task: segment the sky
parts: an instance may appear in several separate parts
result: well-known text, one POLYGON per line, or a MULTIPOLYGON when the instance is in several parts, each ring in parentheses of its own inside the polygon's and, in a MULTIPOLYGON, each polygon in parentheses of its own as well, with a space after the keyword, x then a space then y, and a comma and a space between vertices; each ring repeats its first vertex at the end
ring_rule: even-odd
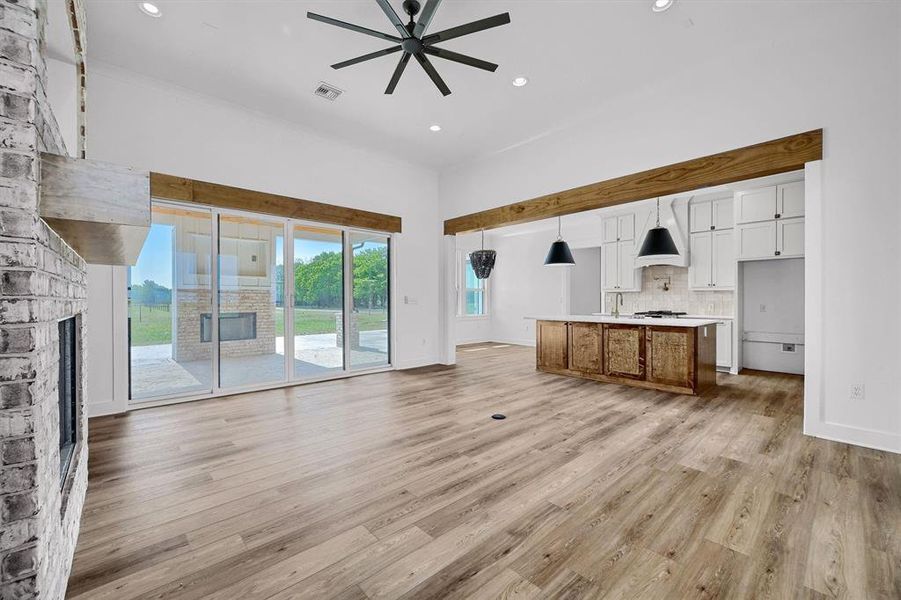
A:
MULTIPOLYGON (((149 279, 167 288, 172 288, 173 246, 173 226, 164 224, 152 224, 151 228, 136 265, 130 268, 130 281, 135 284, 139 284, 149 279)), ((308 240, 295 240, 294 253, 295 261, 307 261, 323 252, 340 251, 341 247, 340 243, 335 242, 308 240)), ((374 244, 366 243, 365 247, 374 247, 374 244)), ((279 244, 277 249, 281 250, 282 244, 279 244)), ((281 260, 277 263, 282 264, 281 260)))

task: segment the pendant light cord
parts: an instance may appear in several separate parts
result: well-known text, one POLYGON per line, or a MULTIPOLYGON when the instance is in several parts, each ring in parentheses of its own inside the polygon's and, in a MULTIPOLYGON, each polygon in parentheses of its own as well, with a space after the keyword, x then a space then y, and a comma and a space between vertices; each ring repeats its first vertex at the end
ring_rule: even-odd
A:
POLYGON ((660 202, 659 197, 657 198, 656 217, 656 227, 660 227, 659 203, 660 202))
POLYGON ((562 240, 562 217, 558 215, 558 236, 557 240, 562 240))

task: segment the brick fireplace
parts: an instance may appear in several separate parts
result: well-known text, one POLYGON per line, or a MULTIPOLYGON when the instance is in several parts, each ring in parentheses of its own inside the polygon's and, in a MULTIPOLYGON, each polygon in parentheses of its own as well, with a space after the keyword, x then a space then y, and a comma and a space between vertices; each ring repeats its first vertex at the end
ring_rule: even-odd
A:
MULTIPOLYGON (((0 598, 63 598, 76 540, 87 484, 87 421, 83 408, 84 378, 78 365, 83 355, 83 316, 86 310, 86 263, 39 216, 39 151, 67 154, 58 125, 47 101, 43 42, 45 6, 44 0, 0 0, 0 598), (61 380, 71 401, 70 414, 60 410, 61 380), (60 354, 60 334, 74 346, 69 354, 60 354), (61 442, 60 431, 71 433, 70 443, 61 442), (70 430, 59 419, 70 419, 70 430)), ((80 0, 69 4, 78 22, 84 23, 80 0)))

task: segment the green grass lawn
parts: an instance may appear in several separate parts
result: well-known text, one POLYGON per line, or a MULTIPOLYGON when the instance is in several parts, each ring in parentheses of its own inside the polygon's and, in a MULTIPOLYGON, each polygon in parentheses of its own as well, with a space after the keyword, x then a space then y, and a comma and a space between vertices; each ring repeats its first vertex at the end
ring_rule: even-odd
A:
MULTIPOLYGON (((171 314, 167 305, 148 306, 132 303, 129 309, 129 315, 131 319, 131 342, 133 346, 140 346, 171 343, 171 314)), ((336 332, 335 315, 338 311, 326 309, 313 309, 297 308, 294 312, 295 335, 302 335, 332 333, 336 332)), ((373 331, 387 328, 387 312, 383 310, 363 311, 356 314, 361 331, 373 331)), ((284 336, 284 308, 275 308, 276 336, 284 336)))
MULTIPOLYGON (((327 309, 316 309, 294 308, 294 329, 295 335, 302 335, 332 333, 336 332, 336 315, 339 311, 327 309)), ((363 311, 357 314, 360 331, 373 331, 387 328, 387 312, 383 310, 363 311)), ((284 308, 276 308, 276 336, 284 336, 284 308)))
POLYGON ((130 303, 129 310, 129 316, 131 320, 131 346, 140 346, 171 343, 172 316, 169 310, 169 305, 145 305, 130 303))

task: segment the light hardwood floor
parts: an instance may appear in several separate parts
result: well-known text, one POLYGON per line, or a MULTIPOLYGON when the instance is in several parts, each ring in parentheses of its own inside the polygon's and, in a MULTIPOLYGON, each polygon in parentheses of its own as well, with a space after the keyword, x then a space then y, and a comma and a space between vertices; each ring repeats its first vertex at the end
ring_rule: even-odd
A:
POLYGON ((67 597, 87 600, 168 599, 425 598, 866 598, 901 598, 901 456, 801 436, 801 377, 769 374, 720 375, 716 394, 696 398, 535 372, 533 348, 488 344, 460 347, 458 366, 382 374, 141 411, 90 421, 90 488, 67 597), (502 422, 489 418, 496 411, 509 416, 502 422))

